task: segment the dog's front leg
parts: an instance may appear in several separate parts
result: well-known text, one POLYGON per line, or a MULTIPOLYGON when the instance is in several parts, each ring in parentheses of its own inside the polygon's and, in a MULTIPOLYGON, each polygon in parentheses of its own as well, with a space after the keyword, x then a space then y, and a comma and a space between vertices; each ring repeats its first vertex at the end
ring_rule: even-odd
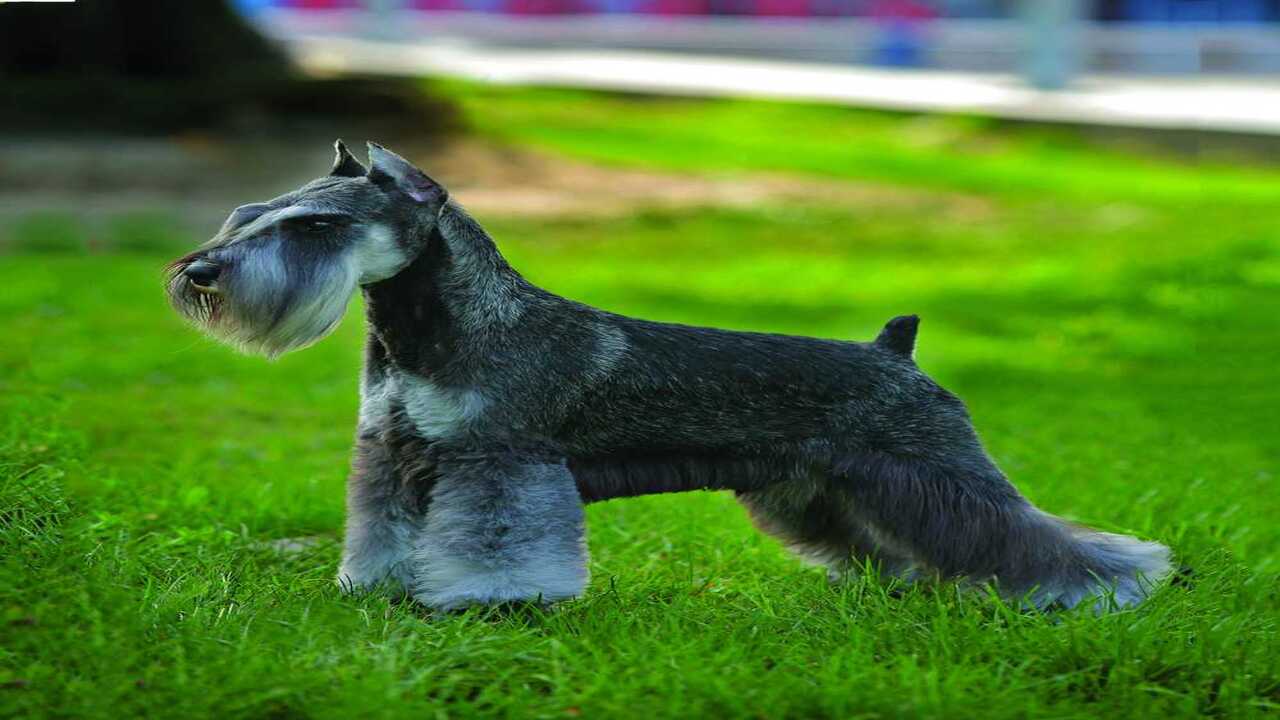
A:
POLYGON ((337 580, 343 591, 368 590, 390 579, 407 587, 406 560, 421 522, 421 515, 412 499, 404 491, 404 483, 385 444, 370 437, 362 437, 358 442, 353 470, 348 480, 346 533, 342 561, 337 580))
POLYGON ((561 459, 504 450, 455 452, 440 459, 439 480, 433 489, 425 520, 411 551, 411 592, 418 601, 433 608, 452 609, 474 604, 495 604, 513 601, 551 602, 580 595, 588 579, 583 507, 574 479, 561 459))

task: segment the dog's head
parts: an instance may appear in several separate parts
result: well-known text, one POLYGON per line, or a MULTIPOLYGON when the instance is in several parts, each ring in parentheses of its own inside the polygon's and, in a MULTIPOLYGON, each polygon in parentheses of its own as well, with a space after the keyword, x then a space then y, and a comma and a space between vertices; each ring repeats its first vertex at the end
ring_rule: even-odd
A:
POLYGON ((332 172, 276 199, 236 207, 213 240, 169 265, 168 294, 178 312, 208 334, 244 350, 273 357, 318 341, 338 324, 356 287, 393 277, 408 265, 425 245, 449 196, 446 190, 406 160, 374 143, 369 144, 369 170, 364 167, 338 140, 332 172))

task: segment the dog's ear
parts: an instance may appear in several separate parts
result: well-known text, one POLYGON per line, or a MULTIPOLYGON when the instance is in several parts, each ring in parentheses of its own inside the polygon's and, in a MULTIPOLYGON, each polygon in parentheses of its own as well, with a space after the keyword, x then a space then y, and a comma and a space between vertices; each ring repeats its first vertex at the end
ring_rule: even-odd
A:
POLYGON ((367 175, 367 170, 349 151, 341 139, 334 142, 335 158, 329 175, 341 177, 360 177, 367 175))
POLYGON ((892 318, 884 327, 876 339, 875 344, 908 358, 913 356, 915 343, 919 320, 918 315, 907 315, 892 318))
POLYGON ((436 203, 443 204, 448 197, 447 191, 440 185, 405 159, 375 143, 368 142, 369 151, 370 169, 368 173, 369 180, 388 191, 394 189, 407 196, 417 203, 428 204, 436 203))

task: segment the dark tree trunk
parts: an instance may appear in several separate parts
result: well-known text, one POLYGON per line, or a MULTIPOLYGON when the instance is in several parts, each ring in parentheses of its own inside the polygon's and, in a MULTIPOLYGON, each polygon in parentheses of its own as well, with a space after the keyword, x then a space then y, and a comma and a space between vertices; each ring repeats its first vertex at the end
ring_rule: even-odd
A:
POLYGON ((289 72, 285 55, 249 26, 222 0, 87 0, 71 4, 56 3, 8 4, 0 10, 0 66, 6 74, 32 76, 69 73, 91 77, 111 76, 158 80, 199 80, 281 77, 289 72))
POLYGON ((196 129, 291 129, 297 126, 387 118, 428 130, 449 125, 455 115, 440 103, 427 99, 420 84, 402 80, 370 79, 314 80, 298 74, 283 51, 249 25, 223 0, 83 0, 73 3, 0 3, 0 127, 34 130, 80 130, 149 133, 196 129))

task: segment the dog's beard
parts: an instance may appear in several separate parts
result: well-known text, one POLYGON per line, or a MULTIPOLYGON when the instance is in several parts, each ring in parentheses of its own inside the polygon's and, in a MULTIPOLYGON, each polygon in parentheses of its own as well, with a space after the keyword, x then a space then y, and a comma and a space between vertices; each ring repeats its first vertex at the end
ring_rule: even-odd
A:
POLYGON ((174 264, 168 287, 171 302, 180 314, 208 334, 245 352, 274 358, 286 352, 313 344, 331 332, 341 320, 356 286, 359 272, 348 252, 323 256, 285 257, 292 254, 282 243, 268 243, 239 251, 217 280, 216 292, 201 292, 182 275, 183 262, 174 264))

